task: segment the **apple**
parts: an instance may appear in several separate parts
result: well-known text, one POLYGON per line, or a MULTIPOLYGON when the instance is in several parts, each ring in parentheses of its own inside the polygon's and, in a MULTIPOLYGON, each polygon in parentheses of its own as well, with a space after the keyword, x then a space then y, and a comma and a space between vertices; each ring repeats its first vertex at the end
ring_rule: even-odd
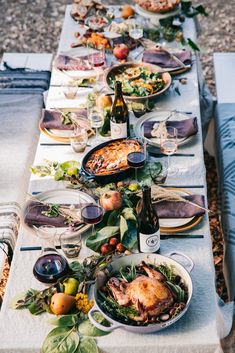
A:
POLYGON ((122 43, 123 44, 119 44, 114 47, 113 52, 114 56, 119 60, 123 60, 127 58, 129 53, 129 49, 128 46, 122 43))
POLYGON ((119 191, 109 191, 105 193, 100 197, 100 204, 102 208, 106 211, 116 210, 120 208, 122 205, 122 197, 119 191))

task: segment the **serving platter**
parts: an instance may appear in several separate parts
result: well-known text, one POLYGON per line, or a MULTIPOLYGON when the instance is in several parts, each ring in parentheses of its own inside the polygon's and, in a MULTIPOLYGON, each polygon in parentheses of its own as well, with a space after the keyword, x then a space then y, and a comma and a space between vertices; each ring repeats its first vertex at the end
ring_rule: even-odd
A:
MULTIPOLYGON (((31 199, 27 202, 23 210, 23 224, 27 231, 32 234, 36 234, 37 227, 30 226, 25 222, 25 218, 28 211, 28 206, 31 201, 36 201, 43 202, 51 204, 64 204, 69 205, 82 204, 86 205, 87 204, 95 203, 94 198, 87 194, 83 192, 78 190, 68 189, 55 189, 51 190, 37 194, 31 199)), ((87 224, 74 233, 74 235, 87 231, 91 226, 87 224)), ((58 228, 54 227, 58 233, 64 232, 68 227, 62 227, 58 228)))
MULTIPOLYGON (((140 118, 139 118, 134 126, 134 131, 136 136, 139 137, 144 138, 149 145, 157 147, 160 147, 160 139, 158 138, 148 138, 144 136, 143 128, 143 124, 148 121, 162 121, 166 120, 171 113, 173 111, 167 110, 156 110, 149 113, 145 114, 140 118)), ((177 112, 178 113, 173 113, 169 120, 167 121, 174 120, 182 120, 189 119, 189 116, 185 114, 177 112)), ((179 146, 184 145, 188 143, 193 139, 194 135, 191 136, 177 139, 177 142, 179 146)))
MULTIPOLYGON (((161 233, 165 234, 182 232, 193 228, 200 223, 203 217, 203 216, 200 215, 188 218, 180 218, 174 219, 166 218, 168 219, 159 218, 159 222, 160 228, 161 233)), ((175 192, 175 193, 179 193, 180 196, 186 196, 191 194, 191 193, 182 189, 176 188, 169 188, 169 190, 171 190, 175 192)))
POLYGON ((180 13, 181 9, 181 7, 179 6, 171 11, 170 11, 163 13, 155 13, 147 10, 143 8, 137 4, 135 4, 135 9, 136 13, 145 18, 150 19, 150 21, 154 24, 159 24, 159 20, 169 17, 178 15, 180 13))

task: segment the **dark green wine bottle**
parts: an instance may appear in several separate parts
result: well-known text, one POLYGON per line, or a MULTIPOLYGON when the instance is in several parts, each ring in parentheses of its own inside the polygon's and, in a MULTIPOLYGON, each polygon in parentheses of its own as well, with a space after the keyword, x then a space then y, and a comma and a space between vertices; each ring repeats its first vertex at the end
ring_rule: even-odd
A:
POLYGON ((139 252, 148 253, 155 253, 159 251, 160 247, 160 234, 159 219, 156 211, 152 204, 151 197, 151 187, 144 185, 142 188, 143 195, 141 209, 138 216, 138 242, 139 252))
POLYGON ((122 93, 122 86, 121 82, 117 81, 115 85, 115 95, 114 102, 112 108, 111 116, 110 120, 111 136, 112 139, 125 138, 130 136, 130 132, 129 115, 128 108, 124 100, 122 93))

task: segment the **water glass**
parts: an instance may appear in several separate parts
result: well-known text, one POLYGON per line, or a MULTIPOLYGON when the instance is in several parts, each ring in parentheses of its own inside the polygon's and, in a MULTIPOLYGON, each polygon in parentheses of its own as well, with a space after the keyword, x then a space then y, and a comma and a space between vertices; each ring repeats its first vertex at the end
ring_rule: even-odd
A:
POLYGON ((98 139, 98 129, 102 127, 104 122, 104 115, 101 109, 95 106, 94 106, 89 109, 88 110, 88 119, 90 120, 91 126, 91 127, 96 129, 96 143, 98 139))
POLYGON ((72 148, 74 152, 79 153, 84 152, 86 148, 88 140, 88 136, 86 128, 76 127, 73 131, 70 137, 70 143, 72 148))
POLYGON ((168 174, 168 164, 167 160, 161 159, 161 160, 156 162, 156 161, 152 163, 150 161, 149 166, 149 170, 151 178, 154 184, 164 184, 168 174))
POLYGON ((60 235, 60 243, 61 249, 66 257, 69 258, 76 258, 78 257, 81 250, 82 243, 81 234, 76 234, 76 235, 68 231, 66 231, 60 235))
POLYGON ((72 86, 68 86, 70 87, 66 87, 63 92, 65 97, 68 99, 75 99, 77 95, 78 89, 78 87, 72 86))

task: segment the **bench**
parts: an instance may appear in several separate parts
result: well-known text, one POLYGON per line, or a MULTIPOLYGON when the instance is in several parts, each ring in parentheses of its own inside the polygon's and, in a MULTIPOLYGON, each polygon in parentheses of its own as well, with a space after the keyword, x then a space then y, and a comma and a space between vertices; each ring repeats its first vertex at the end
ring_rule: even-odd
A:
POLYGON ((216 154, 219 183, 219 193, 221 204, 221 221, 224 238, 224 274, 228 290, 229 300, 234 300, 235 296, 235 53, 214 53, 214 65, 216 82, 217 98, 217 105, 215 117, 215 128, 216 154))

